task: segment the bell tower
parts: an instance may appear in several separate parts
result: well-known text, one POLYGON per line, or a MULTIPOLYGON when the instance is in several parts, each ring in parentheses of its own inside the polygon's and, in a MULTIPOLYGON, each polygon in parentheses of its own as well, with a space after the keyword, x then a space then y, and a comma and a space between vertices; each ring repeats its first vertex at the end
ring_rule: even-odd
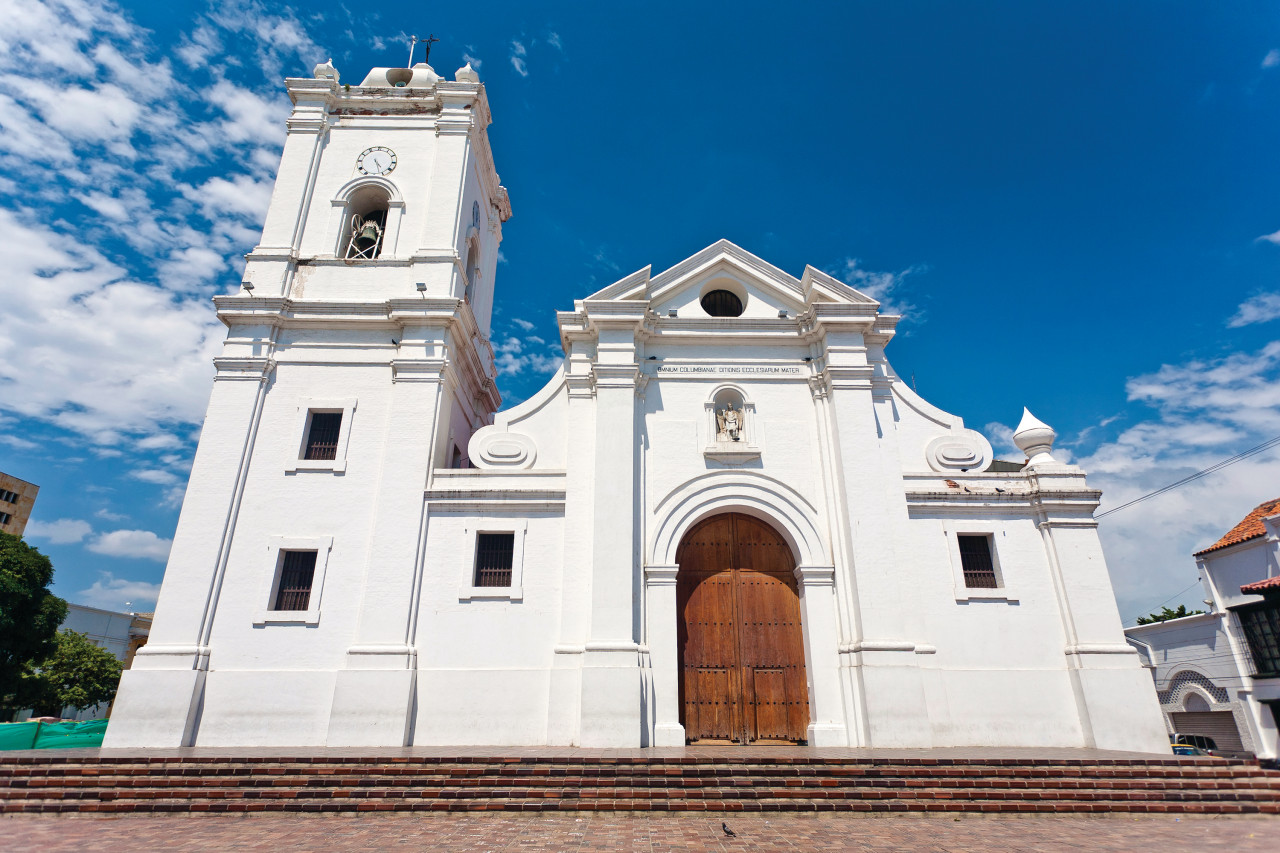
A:
POLYGON ((108 743, 125 747, 235 743, 238 716, 247 702, 256 709, 262 742, 402 746, 410 736, 417 654, 413 594, 421 582, 429 507, 424 497, 440 469, 469 466, 467 443, 500 406, 490 332, 497 253, 511 205, 497 174, 487 134, 491 116, 484 86, 468 63, 448 82, 424 62, 409 68, 375 68, 357 85, 345 84, 328 61, 315 67, 313 77, 285 81, 294 107, 260 243, 248 254, 240 292, 214 299, 227 330, 149 641, 122 683, 108 743), (317 710, 310 729, 299 729, 299 702, 317 710))
POLYGON ((294 106, 278 174, 260 244, 247 257, 245 279, 255 296, 335 300, 391 299, 416 296, 463 298, 483 338, 487 340, 493 304, 493 282, 502 224, 512 215, 509 198, 498 177, 487 135, 491 115, 484 87, 469 64, 456 72, 454 83, 445 80, 423 62, 412 68, 374 68, 358 86, 340 83, 338 71, 328 62, 316 66, 312 79, 289 79, 286 86, 294 106))

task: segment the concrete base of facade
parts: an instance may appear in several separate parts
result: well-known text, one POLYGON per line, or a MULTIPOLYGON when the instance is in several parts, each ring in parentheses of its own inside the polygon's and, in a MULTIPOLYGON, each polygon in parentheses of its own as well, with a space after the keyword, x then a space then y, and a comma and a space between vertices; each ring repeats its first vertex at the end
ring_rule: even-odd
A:
POLYGON ((1134 665, 1123 668, 1109 669, 1081 669, 1074 673, 1091 730, 1093 746, 1100 749, 1124 749, 1157 752, 1169 749, 1169 739, 1159 712, 1159 706, 1150 674, 1134 665))
POLYGON ((326 742, 330 746, 402 746, 409 743, 416 674, 413 670, 370 671, 349 670, 338 671, 326 742))
POLYGON ((636 651, 588 651, 584 656, 584 665, 582 670, 580 746, 602 748, 640 747, 643 727, 643 691, 642 670, 636 666, 636 651))
POLYGON ((132 669, 124 671, 112 710, 113 715, 104 737, 103 747, 138 747, 176 748, 190 746, 194 737, 206 673, 196 670, 152 670, 132 669))

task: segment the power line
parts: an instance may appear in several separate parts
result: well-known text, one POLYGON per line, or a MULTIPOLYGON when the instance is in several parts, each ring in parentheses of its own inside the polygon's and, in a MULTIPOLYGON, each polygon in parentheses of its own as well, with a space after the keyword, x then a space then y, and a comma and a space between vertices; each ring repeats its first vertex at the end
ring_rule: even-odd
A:
POLYGON ((1221 470, 1233 464, 1265 451, 1280 444, 1280 436, 1277 436, 1255 447, 1237 454, 1199 471, 1174 483, 1168 485, 1104 512, 1096 515, 1094 519, 1099 520, 1109 515, 1170 491, 1184 485, 1221 470))
MULTIPOLYGON (((1197 580, 1183 589, 1156 605, 1156 608, 1162 607, 1190 590, 1201 583, 1200 579, 1198 577, 1197 580)), ((1132 617, 1132 619, 1136 620, 1137 616, 1132 617)), ((1152 610, 1147 612, 1154 612, 1154 607, 1152 610)), ((1139 616, 1144 615, 1140 613, 1139 616)))

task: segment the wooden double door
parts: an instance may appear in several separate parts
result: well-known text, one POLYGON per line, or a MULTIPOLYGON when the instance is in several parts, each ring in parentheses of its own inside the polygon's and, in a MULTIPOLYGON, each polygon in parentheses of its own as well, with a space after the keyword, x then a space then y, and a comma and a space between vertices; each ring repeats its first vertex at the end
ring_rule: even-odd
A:
POLYGON ((703 520, 685 536, 678 551, 677 605, 682 721, 689 742, 804 742, 809 713, 799 601, 791 549, 781 535, 766 523, 745 514, 729 513, 703 520))

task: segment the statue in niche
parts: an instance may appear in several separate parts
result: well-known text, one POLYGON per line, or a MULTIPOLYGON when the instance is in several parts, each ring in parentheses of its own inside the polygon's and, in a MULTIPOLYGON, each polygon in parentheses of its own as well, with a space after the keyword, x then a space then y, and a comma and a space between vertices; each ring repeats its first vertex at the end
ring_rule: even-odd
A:
POLYGON ((717 436, 717 441, 741 441, 744 419, 742 410, 735 409, 731 400, 724 409, 718 410, 716 416, 719 429, 717 436))

